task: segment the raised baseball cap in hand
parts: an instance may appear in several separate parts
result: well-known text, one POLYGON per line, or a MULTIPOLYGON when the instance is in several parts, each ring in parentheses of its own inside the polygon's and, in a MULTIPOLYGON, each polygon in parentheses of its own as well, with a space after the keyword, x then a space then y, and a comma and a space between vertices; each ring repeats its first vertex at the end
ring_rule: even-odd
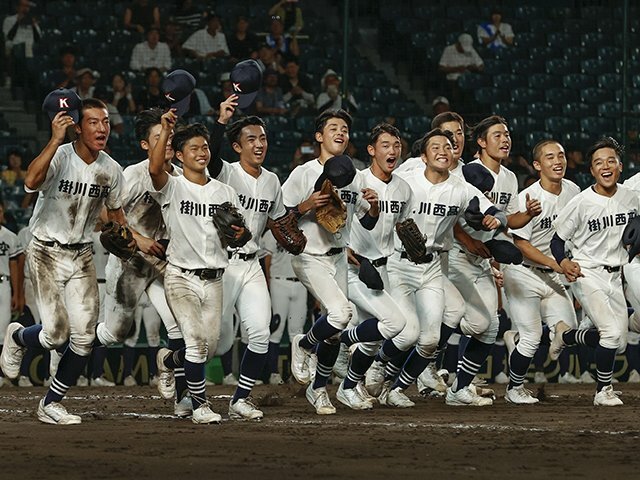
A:
POLYGON ((74 123, 78 123, 79 119, 79 112, 81 108, 82 102, 80 98, 74 90, 60 88, 49 93, 44 99, 42 107, 43 111, 46 112, 51 120, 60 112, 63 111, 67 113, 73 119, 74 123))
POLYGON ((342 188, 352 183, 356 174, 356 170, 352 160, 348 155, 338 155, 330 158, 325 162, 323 172, 318 178, 314 187, 314 191, 320 191, 325 179, 329 179, 335 188, 342 188))
POLYGON ((254 60, 250 59, 242 61, 235 65, 230 74, 230 78, 234 92, 238 97, 238 108, 242 109, 246 109, 252 105, 262 85, 262 81, 263 71, 261 66, 254 60))
POLYGON ((169 73, 164 80, 162 85, 164 95, 170 107, 176 109, 177 116, 181 116, 189 111, 191 96, 195 88, 196 84, 194 76, 185 70, 178 69, 169 73))

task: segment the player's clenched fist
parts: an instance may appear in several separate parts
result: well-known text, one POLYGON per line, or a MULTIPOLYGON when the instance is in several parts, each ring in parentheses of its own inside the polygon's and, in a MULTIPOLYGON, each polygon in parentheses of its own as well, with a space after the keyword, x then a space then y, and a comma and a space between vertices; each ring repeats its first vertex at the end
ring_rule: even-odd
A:
POLYGON ((370 215, 376 217, 379 213, 379 200, 378 195, 376 191, 370 188, 365 188, 361 190, 361 191, 365 200, 370 204, 370 208, 369 213, 370 215))
POLYGON ((176 109, 171 109, 162 115, 161 119, 162 129, 165 130, 172 130, 177 122, 177 118, 176 109))
POLYGON ((501 222, 495 217, 491 215, 485 215, 482 220, 482 225, 488 230, 495 230, 501 227, 501 222))
POLYGON ((55 116, 52 121, 52 139, 60 143, 64 141, 66 134, 67 128, 75 124, 71 116, 69 116, 67 112, 63 111, 59 111, 55 116))
POLYGON ((580 266, 578 263, 565 258, 560 264, 560 268, 561 267, 566 278, 570 282, 574 282, 580 277, 585 277, 581 272, 580 266))
POLYGON ((539 200, 535 199, 531 199, 529 194, 527 192, 526 197, 526 210, 528 215, 532 217, 538 216, 542 211, 542 207, 539 200))

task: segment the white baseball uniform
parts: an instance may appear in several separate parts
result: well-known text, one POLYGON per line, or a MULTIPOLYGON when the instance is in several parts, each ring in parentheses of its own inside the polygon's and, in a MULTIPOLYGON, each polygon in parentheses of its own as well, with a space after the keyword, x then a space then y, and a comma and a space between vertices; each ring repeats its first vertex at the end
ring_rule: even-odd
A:
POLYGON ((248 337, 248 349, 257 354, 267 354, 270 334, 269 327, 271 319, 271 300, 265 277, 257 256, 261 234, 265 230, 268 218, 276 219, 286 214, 282 198, 282 192, 279 179, 275 174, 262 167, 260 174, 257 178, 247 173, 238 162, 230 163, 223 161, 218 180, 232 187, 237 194, 237 203, 245 221, 247 227, 254 237, 240 249, 229 249, 229 265, 223 277, 224 300, 223 313, 223 322, 219 345, 218 354, 224 354, 232 347, 235 336, 233 325, 233 312, 237 311, 242 325, 246 329, 248 337))
POLYGON ((421 156, 416 157, 412 157, 408 158, 399 165, 394 171, 395 174, 399 174, 410 171, 416 169, 420 169, 424 171, 425 164, 424 163, 421 156))
MULTIPOLYGON (((626 297, 631 305, 634 309, 634 313, 630 318, 630 329, 635 332, 640 332, 640 259, 636 256, 632 261, 623 267, 624 279, 626 282, 626 290, 625 288, 626 297)), ((636 174, 624 182, 624 186, 633 190, 640 195, 640 174, 636 174)))
MULTIPOLYGON (((135 317, 135 311, 140 300, 142 293, 146 292, 150 300, 162 318, 169 339, 180 339, 182 335, 168 305, 164 292, 163 277, 167 262, 152 255, 147 255, 140 252, 134 258, 126 262, 114 255, 110 255, 106 267, 105 322, 100 324, 97 329, 97 335, 103 346, 123 342, 130 331, 135 317)), ((128 225, 142 235, 157 240, 166 238, 166 230, 160 205, 155 199, 156 194, 151 183, 149 172, 149 159, 124 169, 124 176, 126 187, 122 202, 128 225)), ((174 165, 171 175, 181 175, 182 170, 174 165)))
POLYGON ((134 334, 126 339, 123 343, 128 347, 135 348, 139 338, 142 324, 144 323, 147 342, 150 347, 159 347, 160 343, 160 329, 162 322, 161 318, 146 293, 143 292, 139 304, 135 311, 135 329, 134 334))
POLYGON ((12 292, 10 278, 10 260, 16 260, 19 255, 23 253, 23 249, 18 239, 18 236, 0 224, 0 345, 4 343, 4 336, 8 325, 11 321, 11 298, 12 292))
POLYGON ((27 249, 27 258, 34 288, 37 306, 40 313, 43 327, 39 335, 40 343, 47 349, 58 348, 69 338, 71 349, 77 354, 83 356, 89 355, 95 335, 95 327, 99 313, 99 298, 95 268, 92 258, 92 234, 104 206, 111 210, 119 210, 124 180, 121 168, 106 152, 100 151, 95 161, 88 165, 76 154, 72 142, 59 147, 52 159, 44 181, 36 191, 40 192, 29 226, 34 238, 27 249))
MULTIPOLYGON (((35 295, 27 260, 25 261, 24 270, 24 290, 25 304, 30 310, 36 324, 40 324, 40 315, 35 300, 35 295)), ((24 252, 26 253, 28 245, 32 242, 33 237, 28 226, 24 226, 18 233, 18 241, 24 252)))
MULTIPOLYGON (((347 297, 347 262, 345 248, 348 244, 350 232, 355 213, 357 218, 364 217, 371 206, 363 199, 361 191, 364 186, 361 172, 357 171, 352 183, 338 190, 339 194, 346 205, 347 211, 346 225, 335 234, 330 233, 315 220, 315 210, 308 212, 299 219, 299 227, 305 234, 307 242, 304 252, 293 258, 292 265, 297 276, 309 291, 326 309, 328 322, 332 327, 342 330, 348 325, 352 315, 352 310, 347 297)), ((324 167, 316 158, 295 168, 282 187, 284 203, 287 207, 295 207, 308 198, 314 191, 314 186, 324 167)))
POLYGON ((627 309, 622 284, 621 267, 628 263, 628 254, 622 243, 622 235, 628 221, 640 212, 640 197, 635 191, 619 184, 616 193, 611 197, 600 195, 591 187, 586 189, 567 203, 553 223, 560 238, 572 243, 573 260, 579 264, 584 277, 579 277, 570 287, 600 334, 600 346, 621 352, 625 350, 628 325, 627 309))
MULTIPOLYGON (((578 327, 572 299, 563 284, 563 277, 548 267, 538 264, 525 258, 522 265, 507 265, 503 266, 504 280, 504 290, 510 306, 510 317, 518 330, 520 339, 517 347, 520 353, 526 357, 533 357, 539 345, 542 334, 542 322, 552 327, 559 321, 563 321, 572 328, 578 327)), ((512 230, 512 234, 530 243, 544 254, 552 258, 550 243, 555 231, 552 224, 559 212, 572 198, 580 193, 580 188, 571 181, 563 179, 560 195, 549 192, 542 187, 539 181, 522 191, 518 197, 520 210, 526 210, 526 196, 539 200, 543 211, 523 228, 512 230)))

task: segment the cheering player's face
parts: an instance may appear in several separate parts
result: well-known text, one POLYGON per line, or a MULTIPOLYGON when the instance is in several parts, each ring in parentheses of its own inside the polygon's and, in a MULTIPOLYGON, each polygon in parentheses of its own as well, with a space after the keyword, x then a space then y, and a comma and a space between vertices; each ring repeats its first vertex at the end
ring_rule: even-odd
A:
POLYGON ((535 169, 540 173, 540 177, 555 182, 561 181, 565 174, 567 162, 564 149, 559 143, 553 142, 542 146, 538 158, 534 160, 533 164, 535 169))
POLYGON ((178 151, 176 156, 183 164, 185 168, 197 172, 204 172, 210 160, 210 153, 208 141, 203 137, 197 136, 189 139, 184 145, 181 151, 178 151))
POLYGON ((240 157, 240 161, 253 168, 260 167, 264 162, 266 155, 268 146, 268 142, 265 130, 261 125, 248 125, 243 127, 240 134, 239 141, 233 144, 233 148, 240 157))
MULTIPOLYGON (((149 131, 149 139, 140 141, 142 149, 149 151, 153 151, 158 141, 162 127, 160 123, 152 127, 149 131)), ((172 140, 174 135, 173 132, 170 135, 165 148, 165 162, 170 161, 174 155, 174 151, 172 147, 172 140)))
POLYGON ((454 159, 460 159, 462 156, 465 144, 465 140, 464 131, 462 126, 459 122, 455 121, 451 121, 442 123, 439 128, 446 131, 450 131, 454 135, 455 143, 453 150, 454 159))
POLYGON ((453 160, 453 147, 449 139, 444 136, 435 136, 428 139, 422 154, 422 159, 425 163, 428 169, 440 173, 448 172, 453 160))
POLYGON ((79 136, 79 140, 91 151, 95 152, 100 151, 105 149, 110 132, 109 114, 107 110, 103 108, 97 108, 93 107, 84 109, 82 118, 80 125, 76 125, 76 132, 79 136))
POLYGON ((401 155, 402 148, 400 138, 385 132, 383 132, 377 139, 374 145, 369 145, 367 149, 369 154, 373 159, 372 168, 383 174, 383 176, 388 177, 397 166, 397 162, 401 155))
POLYGON ((597 150, 593 153, 590 170, 595 179, 597 184, 607 189, 609 189, 615 186, 619 179, 622 171, 622 165, 615 150, 609 147, 605 147, 597 150))
POLYGON ((497 161, 503 161, 507 159, 510 153, 511 143, 511 139, 509 131, 506 125, 499 123, 500 124, 493 125, 488 129, 484 138, 479 138, 478 143, 489 157, 497 161))
POLYGON ((343 154, 349 142, 349 128, 346 122, 340 118, 331 118, 326 123, 322 131, 316 133, 316 139, 320 144, 323 151, 331 156, 338 156, 343 154))

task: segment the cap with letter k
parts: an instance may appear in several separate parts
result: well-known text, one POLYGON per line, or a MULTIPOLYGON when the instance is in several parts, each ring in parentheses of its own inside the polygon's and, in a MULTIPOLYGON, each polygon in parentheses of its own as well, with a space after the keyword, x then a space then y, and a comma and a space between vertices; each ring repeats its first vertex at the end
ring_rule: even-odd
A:
POLYGON ((73 119, 74 123, 78 123, 79 119, 79 113, 82 103, 80 98, 75 91, 60 88, 49 93, 44 100, 42 107, 43 111, 46 112, 51 120, 60 112, 63 111, 67 113, 73 119))
POLYGON ((250 59, 242 61, 235 65, 230 74, 230 79, 232 83, 234 94, 238 95, 238 108, 245 109, 252 105, 262 84, 262 77, 263 73, 262 68, 255 60, 250 59))

